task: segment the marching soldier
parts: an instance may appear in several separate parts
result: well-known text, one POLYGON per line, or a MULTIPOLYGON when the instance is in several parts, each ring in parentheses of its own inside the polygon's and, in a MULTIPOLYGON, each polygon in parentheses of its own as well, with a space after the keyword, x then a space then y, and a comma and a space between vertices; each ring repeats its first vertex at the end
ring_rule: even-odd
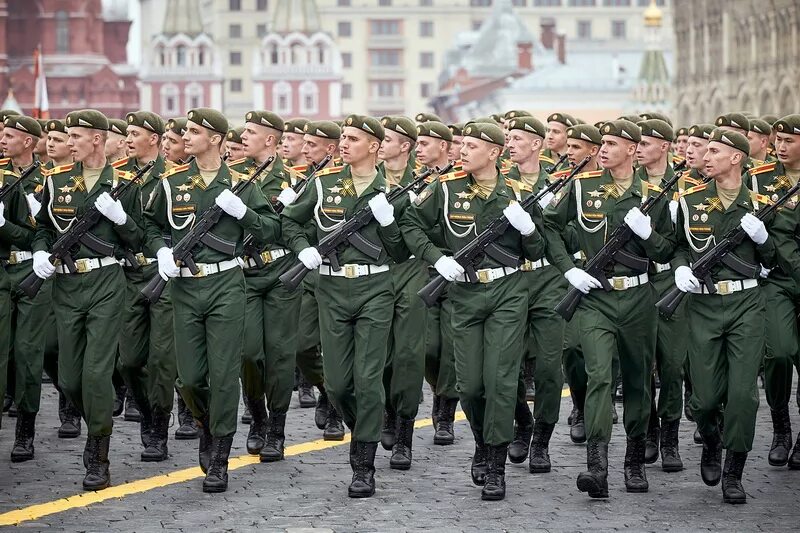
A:
POLYGON ((744 466, 753 441, 758 398, 756 379, 765 344, 765 302, 757 278, 760 267, 773 268, 776 262, 776 242, 769 235, 763 222, 752 214, 765 206, 770 199, 748 190, 742 180, 742 166, 749 155, 749 143, 743 134, 717 128, 712 134, 704 160, 706 173, 714 181, 690 189, 681 197, 677 228, 678 246, 673 264, 676 287, 689 294, 686 309, 687 323, 704 325, 688 329, 688 352, 693 390, 691 404, 703 442, 701 461, 701 477, 708 486, 715 486, 722 480, 723 498, 726 503, 746 503, 746 495, 741 482, 744 466), (689 265, 733 229, 742 226, 748 238, 731 251, 736 261, 721 263, 712 270, 711 279, 715 286, 715 295, 695 277, 689 265), (728 449, 723 469, 721 464, 722 448, 728 449), (721 421, 726 431, 720 435, 721 421))
POLYGON ((49 162, 49 158, 47 154, 47 133, 46 128, 47 120, 41 119, 36 119, 40 127, 41 133, 34 149, 34 155, 44 166, 49 162))
POLYGON ((772 126, 762 119, 754 118, 750 120, 750 130, 747 135, 750 146, 750 157, 753 161, 755 167, 763 164, 776 161, 775 157, 769 153, 770 147, 770 141, 772 134, 772 126))
POLYGON ((304 118, 295 118, 284 122, 284 132, 281 143, 281 155, 284 160, 284 164, 288 167, 303 165, 307 163, 302 154, 304 131, 305 126, 309 121, 304 118))
MULTIPOLYGON (((550 114, 547 118, 546 123, 547 131, 545 141, 545 149, 540 152, 540 160, 545 164, 549 166, 555 165, 562 155, 566 153, 567 143, 567 129, 578 124, 572 116, 564 113, 557 112, 550 114)), ((569 163, 565 162, 553 169, 554 172, 566 169, 569 163)))
POLYGON ((226 135, 224 155, 226 156, 226 161, 237 161, 246 157, 245 155, 242 137, 244 130, 243 126, 242 127, 229 129, 226 135))
POLYGON ((126 133, 127 125, 126 120, 116 119, 108 119, 109 123, 108 134, 104 150, 107 162, 113 163, 127 157, 126 133))
POLYGON ((258 187, 247 187, 240 197, 230 192, 235 180, 246 178, 230 171, 220 160, 219 151, 228 129, 227 119, 219 112, 205 107, 189 111, 184 141, 187 153, 196 157, 191 162, 174 167, 163 176, 145 212, 146 245, 156 250, 159 274, 164 279, 175 278, 170 289, 173 305, 178 377, 178 389, 200 425, 199 463, 206 476, 203 485, 203 492, 225 492, 228 482, 228 458, 236 427, 239 396, 239 380, 244 333, 246 296, 245 281, 240 262, 244 232, 250 232, 262 243, 276 242, 280 230, 277 218, 258 187), (200 273, 194 275, 187 267, 178 267, 164 237, 169 235, 173 245, 177 244, 200 215, 216 204, 224 213, 212 230, 214 245, 204 244, 192 254, 200 273))
POLYGON ((686 153, 686 159, 689 172, 687 177, 693 180, 701 183, 706 181, 704 158, 707 148, 708 143, 715 126, 708 124, 698 124, 690 127, 688 131, 688 135, 686 153))
POLYGON ((686 149, 688 142, 688 133, 689 129, 686 127, 680 127, 675 132, 675 139, 673 146, 674 155, 677 159, 676 163, 678 163, 685 158, 686 149))
POLYGON ((460 264, 432 243, 428 236, 437 225, 441 225, 448 251, 455 252, 471 241, 488 224, 502 215, 507 217, 512 227, 495 243, 510 254, 533 261, 540 260, 544 252, 544 242, 531 217, 515 200, 514 188, 520 186, 504 179, 496 165, 506 139, 500 127, 484 123, 470 123, 465 127, 462 151, 462 171, 447 174, 424 190, 403 219, 404 235, 414 255, 428 261, 446 280, 457 282, 448 288, 448 296, 453 302, 452 326, 458 390, 463 407, 471 426, 476 444, 471 470, 472 482, 482 486, 482 500, 499 500, 505 497, 505 464, 508 446, 512 439, 516 384, 521 363, 525 323, 518 318, 526 313, 528 294, 524 279, 516 267, 508 267, 487 256, 478 265, 479 284, 470 282, 460 264))
POLYGON ((463 141, 463 135, 464 123, 455 123, 448 126, 452 134, 453 139, 450 143, 450 146, 448 150, 448 159, 453 162, 459 161, 461 156, 461 148, 463 141))
POLYGON ((69 138, 65 124, 63 120, 50 119, 47 123, 45 128, 47 132, 47 154, 50 161, 45 166, 48 170, 57 167, 66 165, 72 163, 72 157, 71 152, 67 144, 69 138))

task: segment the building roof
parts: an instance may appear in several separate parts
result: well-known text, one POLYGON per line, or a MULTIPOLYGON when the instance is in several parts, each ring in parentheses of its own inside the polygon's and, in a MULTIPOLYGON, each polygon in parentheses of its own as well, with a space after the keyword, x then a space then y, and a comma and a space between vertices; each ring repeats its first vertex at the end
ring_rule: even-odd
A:
POLYGON ((188 36, 195 36, 203 33, 203 27, 200 15, 199 3, 195 0, 167 0, 167 4, 162 34, 167 35, 184 34, 188 36))
POLYGON ((315 33, 320 31, 321 26, 319 14, 315 0, 277 0, 272 23, 272 31, 278 33, 285 34, 296 32, 307 34, 315 33))

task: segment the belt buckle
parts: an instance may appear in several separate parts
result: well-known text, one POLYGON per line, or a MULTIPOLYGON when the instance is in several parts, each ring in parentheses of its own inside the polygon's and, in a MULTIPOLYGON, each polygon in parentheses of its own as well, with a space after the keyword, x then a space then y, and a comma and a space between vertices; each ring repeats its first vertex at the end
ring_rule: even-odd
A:
POLYGON ((9 256, 8 263, 6 263, 10 265, 14 265, 18 264, 17 254, 15 251, 11 251, 9 256))
POLYGON ((612 277, 612 286, 614 290, 620 291, 626 289, 626 277, 622 276, 618 276, 616 277, 612 277))
POLYGON ((481 283, 488 283, 492 281, 491 276, 491 271, 488 269, 477 270, 478 281, 481 283))
POLYGON ((135 256, 137 263, 141 266, 147 266, 147 261, 143 253, 137 253, 135 256))
POLYGON ((202 278, 207 276, 206 267, 205 263, 204 265, 198 265, 198 272, 191 277, 198 278, 202 278))
POLYGON ((260 253, 260 255, 262 260, 265 264, 269 264, 273 261, 273 257, 272 256, 271 251, 268 250, 260 253))
POLYGON ((529 260, 525 260, 525 262, 520 266, 520 270, 522 271, 529 272, 534 270, 533 263, 529 260))
POLYGON ((729 295, 732 291, 731 282, 728 280, 724 281, 717 282, 717 293, 721 295, 729 295))
POLYGON ((91 271, 89 259, 79 259, 75 260, 76 273, 87 273, 91 271))
POLYGON ((352 264, 347 264, 343 265, 344 271, 344 277, 348 279, 358 278, 358 265, 352 264))

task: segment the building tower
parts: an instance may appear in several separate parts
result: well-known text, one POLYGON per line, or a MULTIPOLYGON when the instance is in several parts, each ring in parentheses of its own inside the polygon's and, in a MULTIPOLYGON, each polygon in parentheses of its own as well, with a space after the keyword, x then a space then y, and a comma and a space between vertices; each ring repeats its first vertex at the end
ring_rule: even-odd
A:
POLYGON ((650 6, 644 11, 644 24, 646 28, 646 50, 643 56, 638 77, 633 92, 633 106, 635 112, 657 111, 669 114, 671 110, 670 97, 671 82, 662 46, 662 34, 661 30, 663 18, 662 11, 657 6, 655 0, 651 0, 650 6))

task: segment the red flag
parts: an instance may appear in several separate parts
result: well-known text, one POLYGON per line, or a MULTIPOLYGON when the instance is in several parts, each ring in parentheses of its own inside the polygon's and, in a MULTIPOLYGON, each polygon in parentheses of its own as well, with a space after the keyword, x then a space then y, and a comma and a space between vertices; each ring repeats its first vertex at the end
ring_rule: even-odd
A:
POLYGON ((40 44, 34 52, 34 67, 35 89, 35 100, 32 114, 34 118, 45 119, 49 119, 49 103, 46 82, 46 78, 40 44))

